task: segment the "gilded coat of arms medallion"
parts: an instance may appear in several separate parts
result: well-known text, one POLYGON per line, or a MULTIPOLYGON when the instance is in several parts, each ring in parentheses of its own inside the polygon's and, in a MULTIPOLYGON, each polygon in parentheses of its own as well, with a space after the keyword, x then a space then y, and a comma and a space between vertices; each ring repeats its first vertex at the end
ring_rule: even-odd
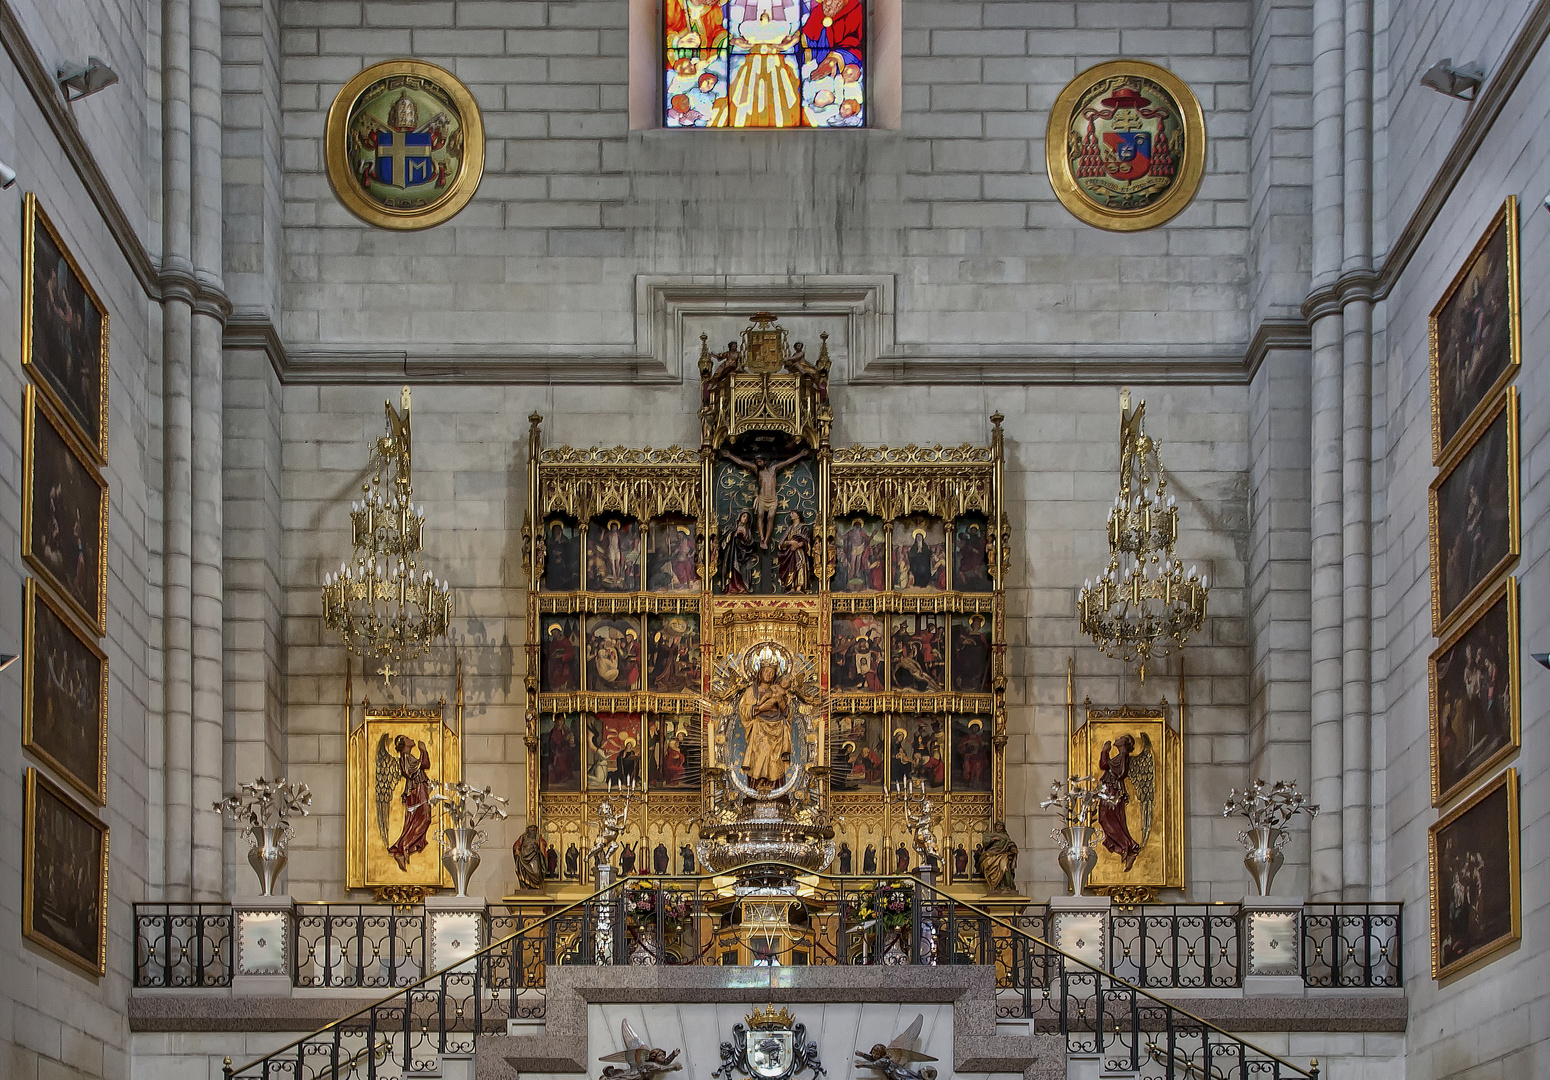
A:
POLYGON ((1195 196, 1205 168, 1205 128, 1201 106, 1186 84, 1166 69, 1143 61, 1123 60, 1100 64, 1081 73, 1061 92, 1051 110, 1046 143, 1047 169, 1054 192, 1070 212, 1087 224, 1114 231, 1136 231, 1161 225, 1182 211, 1195 196))
POLYGON ((337 196, 348 209, 369 224, 389 229, 414 230, 435 226, 455 216, 471 199, 483 174, 484 134, 480 111, 470 91, 451 73, 435 65, 413 60, 392 60, 364 69, 342 87, 328 112, 325 146, 326 169, 337 196))

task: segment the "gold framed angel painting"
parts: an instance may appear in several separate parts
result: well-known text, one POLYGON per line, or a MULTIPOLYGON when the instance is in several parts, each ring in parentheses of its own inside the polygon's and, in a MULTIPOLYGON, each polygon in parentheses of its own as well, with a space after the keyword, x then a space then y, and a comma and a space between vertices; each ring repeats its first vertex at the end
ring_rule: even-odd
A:
POLYGON ((446 722, 443 707, 375 706, 365 705, 362 720, 348 731, 349 784, 347 817, 348 887, 374 889, 379 895, 403 897, 448 885, 451 881, 441 864, 437 837, 440 813, 430 798, 438 785, 462 779, 461 732, 446 722))
POLYGON ((1183 818, 1182 735, 1169 723, 1167 706, 1100 708, 1087 703, 1082 724, 1070 735, 1069 774, 1097 776, 1100 788, 1110 799, 1099 809, 1098 861, 1090 879, 1094 889, 1134 899, 1154 896, 1159 889, 1183 887, 1183 818))

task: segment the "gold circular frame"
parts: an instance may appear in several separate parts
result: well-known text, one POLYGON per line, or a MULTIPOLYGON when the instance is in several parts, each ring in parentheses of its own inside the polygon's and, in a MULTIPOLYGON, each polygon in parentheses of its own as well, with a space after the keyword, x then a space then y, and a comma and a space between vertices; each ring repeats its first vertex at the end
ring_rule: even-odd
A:
POLYGON ((325 158, 328 177, 338 200, 355 215, 373 226, 396 230, 419 230, 439 225, 459 213, 473 197, 482 177, 485 148, 482 115, 470 90, 450 72, 434 64, 416 60, 400 59, 379 63, 362 70, 341 88, 329 109, 326 125, 325 158), (456 106, 464 134, 464 153, 456 176, 449 182, 446 192, 432 203, 412 210, 399 210, 384 206, 360 192, 351 168, 347 146, 349 124, 357 101, 369 87, 381 80, 399 75, 419 77, 437 86, 456 106))
POLYGON ((1111 231, 1139 231, 1158 226, 1176 216, 1194 199, 1204 173, 1206 132, 1202 109, 1189 87, 1168 69, 1141 60, 1115 60, 1084 70, 1061 91, 1050 111, 1046 139, 1046 168, 1053 190, 1063 205, 1076 217, 1087 224, 1111 231), (1112 77, 1129 75, 1147 79, 1161 86, 1177 104, 1184 130, 1184 154, 1172 186, 1155 204, 1136 210, 1111 210, 1093 201, 1082 191, 1071 171, 1067 138, 1077 104, 1095 84, 1112 77))

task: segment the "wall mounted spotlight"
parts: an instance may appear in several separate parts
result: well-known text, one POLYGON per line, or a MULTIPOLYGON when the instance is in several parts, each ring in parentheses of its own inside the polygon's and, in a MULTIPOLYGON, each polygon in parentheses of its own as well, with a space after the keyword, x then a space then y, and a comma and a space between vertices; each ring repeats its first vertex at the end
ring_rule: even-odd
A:
POLYGON ((1550 670, 1550 653, 1531 653, 1531 657, 1542 666, 1550 670))
POLYGON ((1455 67, 1450 57, 1435 63, 1420 76, 1421 84, 1448 96, 1464 100, 1473 100, 1484 77, 1484 69, 1477 64, 1467 64, 1455 67))
POLYGON ((11 187, 15 184, 17 177, 16 171, 6 163, 0 160, 0 189, 7 189, 11 187))
POLYGON ((91 56, 86 66, 65 63, 57 70, 57 79, 65 94, 67 102, 74 102, 117 83, 120 76, 98 57, 91 56))

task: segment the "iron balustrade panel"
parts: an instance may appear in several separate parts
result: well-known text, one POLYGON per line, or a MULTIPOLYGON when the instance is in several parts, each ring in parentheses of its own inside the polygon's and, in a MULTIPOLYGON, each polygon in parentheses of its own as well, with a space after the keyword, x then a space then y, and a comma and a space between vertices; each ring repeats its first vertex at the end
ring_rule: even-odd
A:
POLYGON ((133 910, 135 925, 135 951, 134 984, 135 988, 178 988, 205 989, 229 987, 232 981, 234 948, 234 922, 230 905, 223 903, 134 903, 133 910))
POLYGON ((1308 987, 1355 988, 1387 988, 1403 986, 1402 955, 1402 906, 1398 903, 1307 903, 1303 910, 1303 981, 1308 987))
POLYGON ((426 916, 422 906, 327 904, 294 904, 293 986, 305 988, 390 988, 409 985, 427 974, 426 916))
POLYGON ((1146 905, 1113 911, 1110 917, 1109 970, 1114 974, 1147 989, 1172 988, 1230 988, 1242 985, 1239 967, 1239 920, 1236 906, 1209 904, 1146 905))

